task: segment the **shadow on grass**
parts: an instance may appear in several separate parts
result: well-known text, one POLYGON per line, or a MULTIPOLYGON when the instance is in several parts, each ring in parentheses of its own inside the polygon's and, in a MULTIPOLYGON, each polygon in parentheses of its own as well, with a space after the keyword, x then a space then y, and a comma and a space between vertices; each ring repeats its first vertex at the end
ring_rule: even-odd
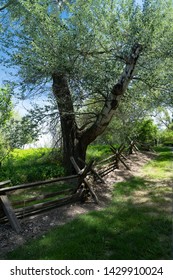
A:
POLYGON ((150 215, 151 211, 155 211, 157 209, 144 207, 136 207, 130 202, 123 203, 115 201, 106 210, 91 212, 86 215, 82 215, 71 222, 63 226, 55 228, 43 236, 24 245, 8 255, 6 259, 39 259, 78 260, 86 260, 93 259, 97 260, 102 259, 121 259, 119 260, 126 259, 130 260, 141 259, 148 260, 171 259, 171 241, 172 223, 171 219, 163 215, 150 215))
POLYGON ((156 148, 157 151, 159 151, 159 153, 157 157, 155 158, 154 162, 169 161, 172 159, 173 159, 173 153, 169 152, 172 151, 173 151, 173 148, 171 147, 159 147, 161 148, 156 148))
POLYGON ((114 192, 115 195, 129 195, 134 191, 139 190, 143 189, 142 190, 146 189, 149 183, 150 182, 140 177, 131 177, 128 181, 122 182, 117 183, 114 192))

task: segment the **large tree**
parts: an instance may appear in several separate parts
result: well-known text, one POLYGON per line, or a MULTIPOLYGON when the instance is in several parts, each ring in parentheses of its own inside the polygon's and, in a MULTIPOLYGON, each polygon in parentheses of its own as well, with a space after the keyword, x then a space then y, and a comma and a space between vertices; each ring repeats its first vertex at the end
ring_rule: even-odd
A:
POLYGON ((173 0, 159 1, 144 0, 142 6, 138 5, 132 0, 92 0, 60 1, 44 0, 40 1, 32 0, 14 0, 12 1, 2 1, 1 11, 3 32, 0 37, 6 55, 4 61, 10 65, 17 65, 19 81, 23 93, 47 91, 48 87, 52 83, 53 92, 57 105, 62 130, 64 163, 68 172, 72 172, 69 156, 74 156, 76 160, 80 157, 85 160, 87 146, 96 139, 98 135, 102 134, 110 122, 117 108, 122 97, 126 97, 127 89, 131 94, 138 88, 139 95, 152 99, 154 103, 172 102, 171 96, 172 82, 172 72, 171 68, 172 58, 173 22, 173 0), (96 102, 95 111, 85 111, 82 107, 96 102), (81 114, 86 115, 84 124, 80 118, 81 114))

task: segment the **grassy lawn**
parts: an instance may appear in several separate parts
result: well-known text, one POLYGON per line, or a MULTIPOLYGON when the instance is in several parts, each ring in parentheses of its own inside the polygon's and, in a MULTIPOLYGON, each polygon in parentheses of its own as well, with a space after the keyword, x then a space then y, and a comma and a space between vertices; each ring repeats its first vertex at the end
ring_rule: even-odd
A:
POLYGON ((63 226, 56 227, 41 237, 30 241, 7 255, 7 259, 56 259, 60 260, 71 259, 97 259, 95 260, 104 259, 147 259, 151 260, 168 259, 172 259, 172 217, 171 213, 172 203, 172 192, 171 181, 173 177, 172 170, 172 161, 173 157, 172 152, 168 149, 162 149, 155 160, 151 162, 144 167, 141 175, 137 177, 133 177, 128 181, 115 184, 112 201, 108 207, 101 211, 94 211, 84 215, 80 215, 79 217, 63 226))
POLYGON ((173 178, 173 150, 171 153, 170 148, 164 147, 162 148, 158 148, 155 150, 159 152, 159 154, 157 157, 157 158, 147 165, 146 165, 144 169, 146 174, 149 174, 148 177, 154 179, 166 179, 173 178))
POLYGON ((90 145, 87 150, 87 161, 94 160, 96 161, 94 162, 97 162, 102 160, 108 157, 108 156, 112 155, 112 153, 110 149, 110 146, 108 145, 90 145))
POLYGON ((9 155, 5 160, 0 168, 0 181, 11 180, 13 186, 14 185, 37 181, 44 180, 55 177, 59 177, 64 175, 64 169, 61 162, 60 152, 57 150, 52 150, 48 148, 39 148, 37 149, 30 149, 24 150, 16 149, 12 152, 9 155))

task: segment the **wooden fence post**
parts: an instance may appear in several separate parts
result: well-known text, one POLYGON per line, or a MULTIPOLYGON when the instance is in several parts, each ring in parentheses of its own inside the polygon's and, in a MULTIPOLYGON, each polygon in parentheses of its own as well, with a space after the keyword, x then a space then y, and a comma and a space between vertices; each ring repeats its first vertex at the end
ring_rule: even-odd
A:
POLYGON ((116 155, 116 159, 117 163, 119 160, 126 168, 126 169, 130 170, 129 166, 122 160, 121 155, 124 149, 125 149, 125 145, 121 145, 119 149, 117 151, 111 144, 111 151, 116 155))
POLYGON ((21 231, 21 227, 19 222, 16 216, 12 206, 7 196, 8 195, 1 195, 0 198, 0 202, 2 205, 2 207, 10 223, 12 228, 18 233, 21 231))
MULTIPOLYGON (((93 163, 93 161, 90 162, 89 165, 88 165, 83 169, 85 170, 81 170, 75 161, 73 157, 70 158, 73 165, 78 175, 79 174, 81 177, 81 179, 79 179, 79 184, 81 185, 83 181, 89 190, 94 200, 97 204, 99 204, 99 200, 98 200, 97 196, 92 188, 86 178, 87 173, 89 172, 93 163)), ((79 185, 78 186, 79 188, 79 185)))
MULTIPOLYGON (((105 184, 104 180, 102 178, 95 170, 91 165, 90 172, 91 170, 91 174, 93 174, 93 176, 97 178, 104 184, 105 184)), ((84 165, 85 163, 85 167, 86 167, 86 163, 80 158, 78 158, 84 165)))

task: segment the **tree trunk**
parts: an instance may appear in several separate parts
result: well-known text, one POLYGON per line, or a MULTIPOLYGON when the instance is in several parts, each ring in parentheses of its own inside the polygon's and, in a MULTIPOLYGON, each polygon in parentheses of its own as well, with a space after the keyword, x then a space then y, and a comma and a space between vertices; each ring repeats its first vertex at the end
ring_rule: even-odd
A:
POLYGON ((68 85, 67 78, 63 75, 56 73, 55 72, 52 76, 53 80, 53 92, 56 99, 59 111, 61 124, 61 128, 63 141, 63 163, 67 173, 70 174, 74 173, 74 170, 71 163, 70 158, 72 155, 81 168, 82 167, 82 163, 78 160, 79 156, 85 162, 85 158, 87 146, 84 141, 81 140, 80 134, 76 123, 75 116, 72 99, 70 91, 68 85))
POLYGON ((129 83, 133 79, 133 74, 139 55, 141 51, 141 45, 135 44, 132 49, 125 66, 124 70, 117 83, 113 87, 103 107, 101 112, 95 122, 88 128, 80 130, 77 125, 75 118, 75 114, 73 106, 72 97, 69 88, 67 79, 65 75, 60 74, 57 72, 52 74, 53 82, 53 89, 54 95, 56 99, 59 111, 60 117, 62 134, 63 142, 63 156, 64 166, 68 174, 75 173, 70 160, 70 157, 73 156, 80 167, 83 167, 81 162, 77 160, 80 157, 84 161, 85 161, 87 146, 95 140, 98 136, 102 134, 110 122, 118 106, 120 100, 127 88, 129 83))

